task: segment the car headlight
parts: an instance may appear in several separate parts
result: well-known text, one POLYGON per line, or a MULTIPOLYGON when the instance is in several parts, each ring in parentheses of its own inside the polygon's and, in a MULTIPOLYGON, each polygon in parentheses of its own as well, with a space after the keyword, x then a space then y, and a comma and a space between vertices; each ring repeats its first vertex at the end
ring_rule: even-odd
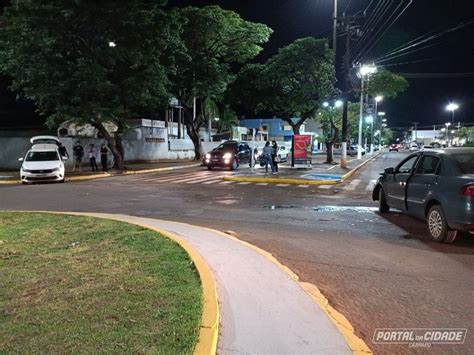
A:
POLYGON ((21 166, 21 171, 26 172, 31 172, 31 170, 26 169, 22 167, 21 166))
POLYGON ((226 153, 223 155, 223 159, 231 159, 232 158, 232 154, 230 153, 226 153))
POLYGON ((212 156, 208 153, 205 155, 206 159, 210 159, 211 157, 212 156))

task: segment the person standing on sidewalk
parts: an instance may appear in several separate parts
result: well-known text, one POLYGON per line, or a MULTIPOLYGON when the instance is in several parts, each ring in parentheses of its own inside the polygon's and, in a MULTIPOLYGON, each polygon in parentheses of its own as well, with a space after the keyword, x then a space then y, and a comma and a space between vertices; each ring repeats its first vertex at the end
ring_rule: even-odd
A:
POLYGON ((78 170, 81 171, 81 165, 84 154, 84 149, 80 142, 81 141, 77 141, 73 148, 73 170, 74 172, 77 166, 78 168, 78 170))
POLYGON ((101 146, 100 151, 101 162, 102 168, 103 171, 106 172, 108 171, 108 149, 105 143, 104 142, 101 146))
POLYGON ((278 155, 278 146, 276 141, 274 139, 272 142, 272 161, 273 165, 272 170, 273 173, 278 173, 278 164, 279 160, 278 155))
POLYGON ((88 155, 92 171, 98 171, 98 169, 96 161, 96 150, 94 144, 90 144, 90 147, 88 151, 88 155))
POLYGON ((267 175, 268 171, 268 166, 269 164, 273 173, 273 169, 272 152, 273 150, 271 146, 269 141, 267 141, 264 148, 263 147, 263 152, 262 154, 265 160, 265 172, 267 175))

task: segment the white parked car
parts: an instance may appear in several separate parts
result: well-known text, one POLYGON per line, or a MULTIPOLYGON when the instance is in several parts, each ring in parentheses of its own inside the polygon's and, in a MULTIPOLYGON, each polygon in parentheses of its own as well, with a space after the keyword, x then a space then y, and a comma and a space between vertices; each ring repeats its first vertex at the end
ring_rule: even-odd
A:
POLYGON ((409 151, 415 151, 419 150, 419 148, 417 144, 415 143, 411 143, 409 149, 409 151))
POLYGON ((62 158, 58 150, 59 138, 52 136, 35 136, 29 140, 33 144, 31 148, 26 154, 24 158, 19 158, 19 161, 22 161, 22 165, 20 171, 20 177, 23 184, 44 181, 51 181, 64 182, 65 176, 65 167, 63 159, 64 160, 68 158, 62 158))
POLYGON ((278 157, 279 157, 281 162, 286 162, 288 158, 289 153, 289 149, 284 145, 279 145, 278 148, 278 157))

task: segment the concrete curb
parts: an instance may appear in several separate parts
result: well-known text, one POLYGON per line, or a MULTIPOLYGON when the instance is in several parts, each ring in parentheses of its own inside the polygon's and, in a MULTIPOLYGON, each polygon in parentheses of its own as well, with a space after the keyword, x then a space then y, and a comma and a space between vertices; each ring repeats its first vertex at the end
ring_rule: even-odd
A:
POLYGON ((361 168, 366 164, 374 159, 379 156, 383 152, 379 152, 365 161, 358 165, 347 173, 343 175, 340 180, 313 180, 305 179, 283 178, 264 177, 238 176, 227 176, 223 177, 223 180, 228 181, 242 182, 263 183, 279 184, 302 185, 335 185, 343 182, 349 178, 361 168))
MULTIPOLYGON (((202 165, 198 163, 196 164, 182 165, 169 167, 138 170, 132 170, 126 171, 122 174, 113 174, 105 172, 104 173, 87 175, 73 176, 66 176, 65 179, 66 182, 75 181, 81 181, 98 179, 116 176, 145 174, 148 173, 169 171, 183 169, 190 167, 197 167, 202 165)), ((0 180, 0 185, 12 185, 21 184, 21 180, 6 180, 4 181, 0 180)))
POLYGON ((216 282, 212 273, 208 265, 198 252, 192 247, 190 243, 184 240, 176 234, 172 232, 153 226, 128 219, 127 216, 98 213, 76 212, 40 211, 2 211, 2 212, 25 213, 39 213, 65 215, 82 216, 113 220, 140 226, 157 232, 176 243, 185 250, 193 262, 199 274, 203 291, 203 307, 199 337, 198 341, 194 350, 194 354, 199 355, 215 355, 217 352, 217 347, 219 331, 220 314, 216 282))
MULTIPOLYGON (((372 354, 372 352, 365 342, 355 334, 354 328, 344 315, 339 312, 330 305, 328 300, 314 284, 300 281, 299 276, 293 272, 290 268, 281 263, 270 253, 250 243, 233 236, 214 229, 201 227, 203 228, 227 238, 238 242, 264 256, 267 260, 276 265, 286 273, 292 279, 300 285, 300 286, 324 312, 342 334, 351 350, 355 354, 372 354)), ((173 222, 176 223, 183 224, 180 222, 173 222)))

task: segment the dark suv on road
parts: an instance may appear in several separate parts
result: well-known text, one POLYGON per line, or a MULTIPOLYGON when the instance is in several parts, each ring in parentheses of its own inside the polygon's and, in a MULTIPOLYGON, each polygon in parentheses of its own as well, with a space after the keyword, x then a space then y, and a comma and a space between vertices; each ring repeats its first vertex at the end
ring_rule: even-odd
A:
POLYGON ((251 149, 248 144, 244 142, 232 141, 226 141, 221 144, 205 155, 204 163, 210 171, 211 170, 216 167, 226 168, 230 168, 230 170, 236 170, 239 165, 246 164, 251 164, 251 149))

